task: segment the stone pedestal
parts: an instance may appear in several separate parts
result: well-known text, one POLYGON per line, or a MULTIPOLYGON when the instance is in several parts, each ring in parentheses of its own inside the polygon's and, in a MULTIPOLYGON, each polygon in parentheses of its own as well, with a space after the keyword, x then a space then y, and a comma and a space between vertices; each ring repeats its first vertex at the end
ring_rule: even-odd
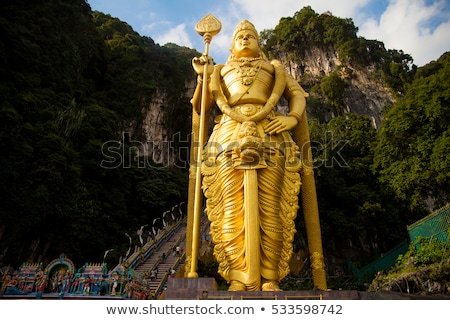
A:
POLYGON ((218 289, 217 284, 214 278, 169 278, 167 284, 167 288, 164 294, 164 300, 196 300, 200 299, 204 296, 212 295, 218 289))
POLYGON ((164 295, 164 300, 199 300, 203 299, 224 300, 260 300, 264 299, 269 300, 324 300, 356 300, 360 299, 358 291, 323 291, 319 290, 297 291, 277 291, 269 292, 255 291, 251 292, 243 291, 238 291, 234 292, 219 290, 216 282, 214 278, 169 278, 164 295))

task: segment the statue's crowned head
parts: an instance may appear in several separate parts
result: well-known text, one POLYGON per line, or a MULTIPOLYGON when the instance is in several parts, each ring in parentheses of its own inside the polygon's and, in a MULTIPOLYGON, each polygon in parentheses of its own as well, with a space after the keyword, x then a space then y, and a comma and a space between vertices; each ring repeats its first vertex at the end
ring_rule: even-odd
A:
POLYGON ((229 61, 235 60, 237 56, 235 51, 236 47, 236 42, 242 33, 251 34, 256 39, 256 43, 257 47, 254 48, 255 56, 259 58, 267 59, 262 51, 259 35, 254 25, 250 21, 246 20, 242 20, 236 27, 233 34, 231 44, 229 61))
POLYGON ((246 20, 242 20, 236 27, 234 32, 233 34, 232 41, 236 40, 235 39, 237 34, 241 31, 248 31, 252 32, 258 41, 258 44, 260 44, 259 37, 258 33, 254 25, 250 21, 246 20))

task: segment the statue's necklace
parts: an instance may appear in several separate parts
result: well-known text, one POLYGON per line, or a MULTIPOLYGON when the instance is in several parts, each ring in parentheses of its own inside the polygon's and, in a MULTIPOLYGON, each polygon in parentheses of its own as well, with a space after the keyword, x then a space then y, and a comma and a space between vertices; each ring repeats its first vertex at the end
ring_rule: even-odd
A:
MULTIPOLYGON (((242 63, 237 65, 236 70, 239 75, 242 84, 248 86, 252 84, 261 67, 261 63, 257 63, 254 65, 250 64, 252 60, 244 60, 246 61, 241 61, 242 63)), ((258 59, 253 59, 256 60, 258 59)))

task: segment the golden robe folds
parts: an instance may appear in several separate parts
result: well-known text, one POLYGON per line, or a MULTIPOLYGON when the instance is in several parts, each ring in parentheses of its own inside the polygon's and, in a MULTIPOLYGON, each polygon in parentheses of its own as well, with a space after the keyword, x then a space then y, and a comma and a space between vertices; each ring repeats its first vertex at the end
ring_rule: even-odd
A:
POLYGON ((277 115, 274 108, 278 100, 283 93, 288 100, 296 94, 307 96, 299 84, 284 72, 277 61, 270 62, 263 57, 249 59, 230 60, 226 65, 215 66, 210 85, 215 101, 223 113, 215 119, 216 124, 205 148, 202 166, 203 189, 206 199, 206 211, 211 222, 210 230, 214 245, 214 254, 219 263, 219 272, 226 281, 236 281, 242 285, 241 290, 260 290, 265 283, 277 283, 288 274, 295 228, 294 221, 298 208, 298 195, 300 188, 300 174, 301 164, 298 147, 286 131, 275 134, 265 134, 264 128, 270 120, 277 115), (253 171, 253 176, 246 177, 246 171, 253 171), (248 227, 250 223, 258 227, 248 227), (251 254, 247 250, 253 250, 251 254))

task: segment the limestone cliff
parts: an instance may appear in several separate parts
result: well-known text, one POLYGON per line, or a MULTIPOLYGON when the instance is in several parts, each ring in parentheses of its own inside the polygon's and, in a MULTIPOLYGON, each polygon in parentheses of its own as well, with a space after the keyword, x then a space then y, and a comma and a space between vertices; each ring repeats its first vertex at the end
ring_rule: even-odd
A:
MULTIPOLYGON (((384 106, 395 104, 395 97, 391 89, 386 86, 377 75, 377 66, 373 65, 367 66, 354 66, 350 63, 341 61, 337 53, 332 46, 313 46, 308 48, 302 53, 291 53, 279 52, 274 54, 286 67, 289 73, 302 84, 306 91, 310 93, 311 97, 316 97, 325 102, 325 98, 320 93, 314 90, 314 86, 319 86, 324 77, 328 76, 334 72, 338 72, 339 76, 346 84, 342 96, 343 103, 340 107, 340 112, 326 108, 322 108, 319 112, 320 118, 327 121, 336 116, 349 112, 372 117, 373 127, 378 128, 382 119, 381 112, 384 106)), ((318 115, 316 111, 312 117, 316 117, 318 115)), ((313 110, 309 109, 310 117, 313 110)))
POLYGON ((122 135, 128 138, 130 144, 136 148, 137 155, 147 162, 170 167, 177 166, 182 166, 187 168, 186 163, 187 147, 189 143, 189 133, 191 129, 191 108, 189 101, 193 94, 196 85, 194 75, 191 79, 185 82, 185 90, 178 93, 176 97, 164 88, 159 88, 151 98, 148 104, 142 107, 142 120, 130 119, 124 124, 122 135))

